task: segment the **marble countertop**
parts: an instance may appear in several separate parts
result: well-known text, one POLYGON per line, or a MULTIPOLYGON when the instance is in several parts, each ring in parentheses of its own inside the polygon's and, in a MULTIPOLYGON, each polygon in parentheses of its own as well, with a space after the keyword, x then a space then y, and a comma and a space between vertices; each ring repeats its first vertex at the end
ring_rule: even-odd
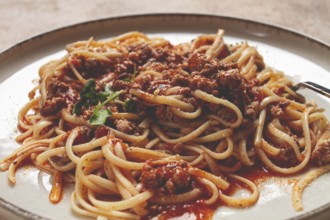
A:
POLYGON ((134 14, 157 13, 203 13, 238 17, 270 23, 288 28, 316 38, 330 45, 330 0, 292 0, 288 1, 268 0, 174 0, 166 0, 166 4, 161 0, 93 0, 95 1, 80 0, 0 0, 0 52, 24 40, 36 35, 58 28, 90 20, 109 17, 134 14))

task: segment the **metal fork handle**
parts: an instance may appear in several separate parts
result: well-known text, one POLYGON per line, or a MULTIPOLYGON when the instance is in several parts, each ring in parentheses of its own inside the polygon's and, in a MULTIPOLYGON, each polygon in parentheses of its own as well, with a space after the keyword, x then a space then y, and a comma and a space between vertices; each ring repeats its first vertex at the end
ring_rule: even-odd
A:
POLYGON ((329 98, 330 98, 330 89, 324 87, 318 84, 312 82, 306 81, 307 82, 303 82, 299 83, 292 87, 292 89, 296 91, 297 90, 301 88, 307 88, 312 90, 329 98))

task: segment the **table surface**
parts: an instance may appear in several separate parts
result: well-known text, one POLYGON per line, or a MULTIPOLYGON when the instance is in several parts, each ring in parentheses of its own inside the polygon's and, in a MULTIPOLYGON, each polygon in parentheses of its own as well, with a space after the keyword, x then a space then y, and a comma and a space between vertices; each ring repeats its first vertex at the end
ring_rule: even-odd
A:
POLYGON ((197 0, 167 0, 165 5, 163 0, 96 0, 92 1, 88 0, 0 0, 0 52, 22 41, 31 37, 57 28, 90 20, 115 16, 134 14, 157 13, 202 13, 232 16, 242 18, 250 19, 282 26, 308 35, 318 39, 330 45, 330 0, 291 0, 287 1, 281 0, 197 0))

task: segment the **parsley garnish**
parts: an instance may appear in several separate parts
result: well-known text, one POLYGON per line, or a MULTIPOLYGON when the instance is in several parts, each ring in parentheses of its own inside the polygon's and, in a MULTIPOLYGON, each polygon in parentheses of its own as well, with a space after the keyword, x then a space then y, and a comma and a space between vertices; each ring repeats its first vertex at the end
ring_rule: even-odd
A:
POLYGON ((122 91, 115 92, 113 91, 108 87, 106 87, 104 92, 101 92, 97 93, 95 89, 96 88, 96 84, 95 80, 89 80, 85 85, 82 90, 80 94, 80 99, 75 105, 73 111, 73 113, 77 115, 81 115, 82 113, 82 109, 83 107, 88 108, 88 107, 97 105, 95 108, 93 113, 90 119, 90 123, 93 125, 99 125, 104 124, 107 118, 108 117, 112 114, 110 110, 106 109, 100 109, 104 106, 115 99, 120 95, 122 91))
POLYGON ((101 92, 97 93, 95 90, 96 86, 96 84, 95 80, 89 80, 85 85, 82 90, 80 94, 80 99, 75 105, 73 111, 73 113, 77 115, 81 115, 82 113, 82 107, 88 108, 89 106, 93 106, 99 104, 97 103, 102 102, 106 100, 108 96, 112 94, 114 92, 110 90, 106 90, 105 92, 101 92))
POLYGON ((98 96, 95 90, 96 84, 95 80, 89 80, 85 85, 80 93, 80 99, 75 105, 73 111, 73 113, 77 115, 81 115, 82 113, 82 107, 88 108, 89 106, 98 104, 99 100, 98 96))
POLYGON ((105 123, 107 118, 108 117, 112 114, 110 110, 106 109, 100 109, 104 106, 118 97, 122 92, 123 91, 118 91, 113 93, 107 98, 107 99, 100 104, 96 106, 96 107, 90 119, 90 123, 93 125, 100 125, 105 123))
POLYGON ((132 99, 127 99, 129 100, 125 101, 124 106, 125 111, 130 112, 134 112, 135 106, 136 106, 136 102, 132 99))

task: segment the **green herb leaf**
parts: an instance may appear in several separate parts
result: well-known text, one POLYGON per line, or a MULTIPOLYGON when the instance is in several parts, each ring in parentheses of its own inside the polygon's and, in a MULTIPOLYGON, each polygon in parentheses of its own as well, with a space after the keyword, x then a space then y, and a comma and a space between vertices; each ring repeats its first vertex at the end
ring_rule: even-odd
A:
POLYGON ((82 113, 83 107, 89 108, 88 107, 97 105, 94 110, 93 114, 90 118, 90 123, 93 125, 100 125, 105 123, 107 118, 108 117, 112 114, 110 110, 101 108, 118 97, 122 92, 123 91, 120 91, 116 92, 112 91, 110 87, 105 87, 105 91, 97 93, 95 89, 96 88, 96 84, 95 80, 89 80, 85 85, 82 90, 80 94, 80 99, 75 105, 73 111, 74 114, 81 115, 82 113))
POLYGON ((101 104, 97 105, 93 113, 93 114, 90 119, 90 123, 93 125, 100 125, 105 123, 108 116, 111 116, 111 111, 107 109, 106 110, 102 110, 101 108, 118 97, 122 92, 123 91, 117 91, 112 94, 104 101, 101 104))
POLYGON ((122 81, 128 82, 132 82, 132 79, 127 77, 127 78, 122 79, 122 81))
POLYGON ((110 95, 114 93, 114 90, 113 92, 109 86, 105 87, 105 91, 97 93, 95 89, 96 89, 96 84, 95 80, 89 80, 85 85, 82 90, 80 94, 80 99, 75 105, 73 111, 76 115, 81 115, 82 113, 82 108, 84 107, 88 108, 90 106, 94 106, 98 104, 100 103, 98 102, 104 102, 110 95))
POLYGON ((114 92, 111 88, 111 86, 107 85, 105 87, 105 93, 107 93, 109 95, 113 94, 114 92))
POLYGON ((90 123, 93 125, 101 125, 105 123, 107 118, 107 117, 111 116, 112 113, 107 109, 102 109, 100 110, 95 110, 93 114, 90 119, 90 123))
POLYGON ((89 80, 85 85, 82 90, 80 94, 82 98, 83 97, 93 97, 96 92, 95 91, 96 84, 95 80, 89 80))
POLYGON ((135 111, 136 102, 134 100, 130 99, 127 99, 129 100, 125 101, 124 106, 125 111, 130 112, 135 112, 134 109, 135 111))
POLYGON ((101 92, 97 94, 98 98, 101 102, 105 101, 110 94, 107 92, 101 92))
POLYGON ((84 106, 84 102, 80 101, 78 101, 74 106, 73 113, 75 113, 77 115, 81 115, 82 113, 82 107, 84 106))
POLYGON ((76 115, 81 115, 82 113, 82 107, 89 107, 89 106, 98 104, 99 100, 99 99, 98 95, 95 90, 96 84, 95 80, 89 80, 85 85, 82 90, 80 94, 80 99, 75 105, 73 111, 76 115))

